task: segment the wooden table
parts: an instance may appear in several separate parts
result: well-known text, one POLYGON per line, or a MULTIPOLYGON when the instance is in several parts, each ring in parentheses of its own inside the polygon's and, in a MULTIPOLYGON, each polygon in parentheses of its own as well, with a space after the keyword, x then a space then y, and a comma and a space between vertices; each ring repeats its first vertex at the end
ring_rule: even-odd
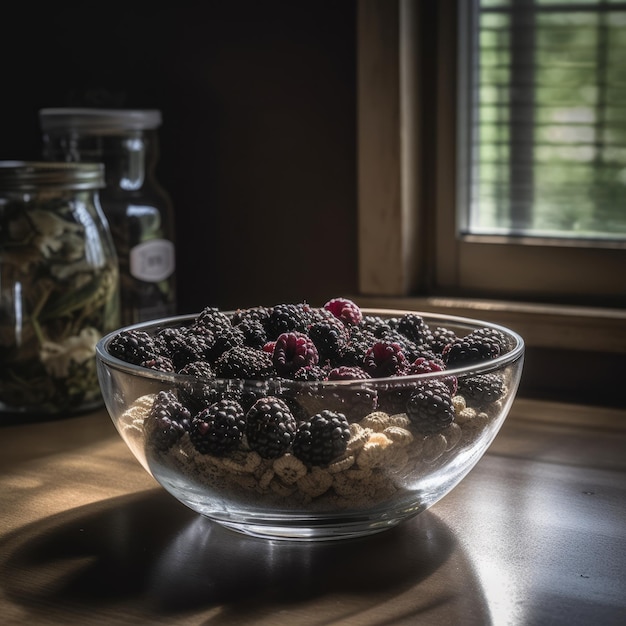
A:
POLYGON ((241 536, 197 516, 163 491, 132 457, 104 410, 73 418, 0 427, 0 624, 187 624, 318 625, 467 624, 590 625, 626 624, 626 412, 519 400, 489 451, 461 484, 430 510, 392 530, 363 539, 315 544, 275 542, 241 536))

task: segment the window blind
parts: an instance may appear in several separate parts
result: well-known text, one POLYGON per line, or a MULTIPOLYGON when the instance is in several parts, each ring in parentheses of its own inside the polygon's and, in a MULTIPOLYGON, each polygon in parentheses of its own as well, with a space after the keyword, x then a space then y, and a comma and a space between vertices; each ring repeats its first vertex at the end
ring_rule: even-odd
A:
POLYGON ((469 234, 492 234, 626 240, 626 2, 603 0, 474 0, 469 3, 471 15, 463 21, 468 29, 464 64, 465 109, 461 119, 466 143, 463 153, 465 204, 461 230, 469 234))

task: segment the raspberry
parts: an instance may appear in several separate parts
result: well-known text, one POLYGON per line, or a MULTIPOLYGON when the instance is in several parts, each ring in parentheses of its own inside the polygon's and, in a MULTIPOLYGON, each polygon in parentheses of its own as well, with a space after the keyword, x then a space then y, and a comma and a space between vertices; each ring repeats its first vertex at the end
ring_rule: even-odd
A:
MULTIPOLYGON (((424 374, 428 373, 444 371, 447 368, 441 359, 435 358, 429 359, 424 357, 420 357, 407 366, 404 371, 404 375, 424 374)), ((441 380, 448 386, 448 387, 452 395, 456 394, 458 386, 457 380, 455 376, 449 376, 441 380)))
POLYGON ((421 374, 444 371, 446 369, 443 361, 438 358, 428 358, 420 356, 411 363, 408 363, 404 371, 407 375, 421 374))
POLYGON ((211 454, 215 456, 224 456, 236 449, 243 438, 245 426, 244 412, 239 403, 233 400, 223 399, 206 408, 193 418, 190 429, 190 438, 196 450, 202 454, 211 454))
POLYGON ((128 363, 139 365, 143 362, 153 359, 157 356, 157 350, 154 341, 150 335, 144 331, 134 330, 126 330, 119 333, 113 337, 108 345, 108 352, 113 356, 128 363))
POLYGON ((307 422, 300 425, 295 436, 292 449, 294 455, 308 465, 326 465, 345 451, 350 437, 350 430, 348 421, 344 414, 328 410, 324 410, 312 416, 307 422))
POLYGON ((333 298, 324 304, 324 309, 329 311, 337 318, 346 324, 355 326, 359 325, 363 318, 361 310, 353 301, 345 298, 333 298))
POLYGON ((274 370, 272 362, 272 357, 267 353, 261 350, 255 348, 244 346, 235 346, 225 351, 215 362, 214 367, 216 377, 223 378, 254 379, 259 380, 270 377, 274 370))
POLYGON ((157 450, 166 451, 181 438, 184 433, 189 427, 191 416, 190 411, 178 401, 173 392, 169 391, 160 391, 155 398, 153 404, 144 421, 147 439, 157 450))
POLYGON ((402 347, 398 343, 394 342, 378 341, 366 352, 363 363, 363 368, 368 374, 374 378, 386 377, 396 375, 403 369, 406 364, 406 357, 402 351, 402 347))
POLYGON ((245 432, 249 446, 263 458, 270 459, 279 457, 289 449, 295 436, 297 425, 296 421, 288 405, 282 399, 272 396, 267 396, 256 401, 248 411, 246 415, 246 428, 245 432))
POLYGON ((312 340, 304 333, 294 332, 287 332, 280 335, 276 340, 272 357, 273 363, 277 373, 282 376, 288 377, 301 367, 316 365, 319 360, 319 355, 316 347, 312 340))
POLYGON ((444 429, 454 421, 455 415, 450 392, 446 384, 438 380, 424 381, 411 395, 406 405, 406 413, 414 427, 421 433, 427 435, 437 433, 444 429))

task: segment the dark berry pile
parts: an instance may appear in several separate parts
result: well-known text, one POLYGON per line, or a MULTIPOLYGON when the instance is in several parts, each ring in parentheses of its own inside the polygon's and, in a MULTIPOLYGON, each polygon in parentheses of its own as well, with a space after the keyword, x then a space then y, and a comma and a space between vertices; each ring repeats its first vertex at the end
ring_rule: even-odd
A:
POLYGON ((378 410, 391 414, 406 413, 416 432, 426 435, 442 431, 455 420, 452 398, 459 392, 481 405, 500 399, 507 387, 495 373, 457 379, 453 370, 496 358, 512 349, 505 334, 488 326, 463 335, 441 326, 431 328, 419 314, 408 312, 393 318, 364 314, 354 302, 345 298, 334 298, 318 309, 305 303, 254 307, 227 313, 208 306, 185 325, 164 327, 151 334, 142 330, 121 330, 107 345, 111 355, 123 361, 148 369, 185 375, 182 381, 173 382, 159 394, 145 423, 151 442, 157 450, 166 450, 186 432, 199 453, 225 456, 245 446, 268 460, 289 452, 309 465, 324 465, 343 453, 349 437, 348 423, 378 410), (381 379, 406 378, 406 384, 375 384, 381 379), (424 376, 419 384, 406 376, 424 376), (303 386, 290 385, 290 381, 311 383, 303 386))

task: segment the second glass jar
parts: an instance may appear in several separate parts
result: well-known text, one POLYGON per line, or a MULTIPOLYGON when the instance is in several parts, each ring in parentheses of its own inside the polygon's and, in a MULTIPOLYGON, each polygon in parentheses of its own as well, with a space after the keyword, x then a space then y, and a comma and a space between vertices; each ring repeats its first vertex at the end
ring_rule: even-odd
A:
POLYGON ((123 326, 176 314, 175 240, 173 206, 169 195, 156 179, 155 170, 159 155, 158 130, 162 121, 161 111, 154 110, 68 108, 47 108, 38 112, 43 136, 43 157, 48 160, 97 162, 105 164, 106 187, 100 193, 103 210, 107 217, 115 244, 120 268, 121 322, 123 326))

